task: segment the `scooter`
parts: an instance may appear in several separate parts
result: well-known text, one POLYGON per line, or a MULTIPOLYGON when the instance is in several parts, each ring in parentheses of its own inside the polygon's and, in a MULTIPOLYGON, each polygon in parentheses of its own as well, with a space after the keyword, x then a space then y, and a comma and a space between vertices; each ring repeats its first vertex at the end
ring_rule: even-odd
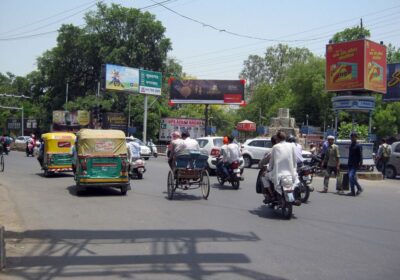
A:
POLYGON ((145 172, 146 171, 145 164, 144 160, 141 158, 136 158, 138 159, 134 159, 134 161, 130 163, 129 174, 130 178, 132 178, 143 179, 143 175, 145 172))
POLYGON ((297 206, 301 206, 300 195, 300 190, 293 182, 292 176, 288 175, 289 176, 281 176, 279 179, 279 185, 273 188, 273 192, 271 195, 271 188, 267 188, 265 195, 264 203, 270 206, 270 208, 276 209, 280 209, 282 216, 286 219, 291 219, 293 211, 293 205, 297 206))
MULTIPOLYGON (((227 177, 221 169, 217 167, 216 176, 217 174, 217 179, 221 186, 226 182, 226 181, 230 183, 235 190, 239 189, 240 185, 240 181, 244 179, 241 176, 240 167, 239 169, 240 164, 239 161, 234 161, 228 166, 228 170, 229 176, 227 177)), ((217 157, 217 166, 219 166, 221 159, 217 157)))
POLYGON ((33 158, 34 154, 34 144, 32 142, 28 142, 27 144, 26 151, 26 155, 27 157, 32 156, 33 158))

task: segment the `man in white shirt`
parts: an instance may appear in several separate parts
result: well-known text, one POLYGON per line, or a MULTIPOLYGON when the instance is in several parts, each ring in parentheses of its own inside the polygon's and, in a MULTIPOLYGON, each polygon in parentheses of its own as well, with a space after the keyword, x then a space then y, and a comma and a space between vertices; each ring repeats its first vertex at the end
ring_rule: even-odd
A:
POLYGON ((240 155, 241 155, 239 146, 234 142, 234 138, 232 136, 228 136, 228 144, 226 148, 226 153, 224 156, 224 160, 223 171, 225 176, 228 177, 229 177, 229 173, 228 168, 234 161, 239 161, 240 159, 240 155))
POLYGON ((131 141, 127 143, 129 155, 129 160, 131 163, 135 160, 139 158, 140 158, 140 147, 139 143, 136 142, 132 136, 130 137, 131 141))
POLYGON ((182 132, 182 137, 184 145, 184 150, 191 151, 199 151, 200 149, 198 142, 194 139, 190 138, 190 136, 189 132, 185 130, 185 131, 182 132))
POLYGON ((270 176, 275 188, 278 186, 280 177, 286 175, 292 176, 293 183, 297 182, 296 161, 296 153, 294 145, 285 141, 286 137, 285 133, 280 130, 277 134, 279 143, 273 146, 271 154, 270 165, 270 169, 271 171, 270 176))
POLYGON ((172 138, 170 150, 168 160, 169 165, 172 170, 174 167, 175 158, 177 154, 178 153, 182 150, 184 149, 184 143, 182 138, 181 137, 181 133, 178 131, 174 131, 171 136, 172 138))

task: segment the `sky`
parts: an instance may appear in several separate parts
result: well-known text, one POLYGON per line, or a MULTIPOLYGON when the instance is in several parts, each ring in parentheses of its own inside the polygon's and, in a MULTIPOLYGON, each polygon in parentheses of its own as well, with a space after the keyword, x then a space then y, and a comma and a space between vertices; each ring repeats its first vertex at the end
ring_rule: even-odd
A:
MULTIPOLYGON (((171 39, 173 49, 169 53, 169 57, 175 58, 183 67, 183 72, 201 79, 238 79, 245 60, 251 55, 263 55, 268 47, 283 43, 295 47, 305 47, 318 56, 324 56, 325 46, 334 34, 346 28, 359 25, 361 17, 365 28, 371 31, 371 40, 400 47, 400 0, 352 0, 338 0, 334 1, 322 0, 281 0, 277 1, 267 0, 114 0, 104 0, 106 4, 116 3, 126 7, 141 8, 152 6, 144 9, 155 15, 157 20, 161 21, 166 30, 165 36, 171 39), (162 2, 162 5, 153 5, 157 2, 162 2)), ((16 0, 10 1, 0 0, 0 73, 10 72, 16 75, 23 76, 36 69, 36 59, 46 51, 56 46, 57 30, 63 24, 84 25, 83 15, 90 10, 95 10, 96 1, 84 0, 70 0, 66 1, 56 0, 16 0)))

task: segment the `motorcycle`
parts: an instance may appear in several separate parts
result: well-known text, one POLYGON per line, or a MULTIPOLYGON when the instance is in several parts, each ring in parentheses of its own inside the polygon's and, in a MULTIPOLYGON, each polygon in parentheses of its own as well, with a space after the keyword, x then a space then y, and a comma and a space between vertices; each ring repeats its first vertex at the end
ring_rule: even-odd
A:
POLYGON ((34 154, 34 143, 33 145, 32 141, 31 141, 27 143, 26 151, 26 155, 27 157, 32 156, 33 158, 34 154))
POLYGON ((313 176, 315 172, 315 167, 312 167, 304 165, 297 170, 299 181, 300 195, 300 199, 302 203, 306 203, 309 199, 310 193, 314 191, 314 187, 311 187, 311 183, 313 179, 313 176))
POLYGON ((291 219, 293 211, 293 205, 297 206, 301 206, 300 194, 300 190, 293 182, 292 176, 280 176, 279 183, 277 187, 273 188, 273 194, 270 193, 270 188, 268 188, 265 194, 265 198, 263 202, 269 206, 274 209, 280 209, 282 214, 285 219, 291 219))
POLYGON ((134 159, 134 161, 130 163, 129 174, 130 178, 132 178, 143 179, 143 175, 145 172, 146 171, 145 164, 144 160, 141 158, 136 158, 138 159, 134 159))
MULTIPOLYGON (((221 168, 217 168, 216 175, 217 175, 217 179, 220 185, 223 186, 226 181, 230 183, 235 190, 239 189, 240 185, 240 181, 242 180, 240 169, 239 167, 240 165, 239 161, 234 161, 227 167, 228 169, 229 176, 227 177, 224 173, 221 168)), ((219 166, 221 160, 218 156, 217 161, 217 166, 219 166)))

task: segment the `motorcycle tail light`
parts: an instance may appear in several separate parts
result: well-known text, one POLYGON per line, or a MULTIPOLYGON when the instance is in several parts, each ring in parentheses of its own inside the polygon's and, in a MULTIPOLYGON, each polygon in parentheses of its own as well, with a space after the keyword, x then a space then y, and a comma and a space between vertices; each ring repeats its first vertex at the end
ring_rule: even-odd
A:
POLYGON ((238 161, 234 161, 231 165, 232 170, 233 169, 235 169, 239 168, 239 162, 238 161))

